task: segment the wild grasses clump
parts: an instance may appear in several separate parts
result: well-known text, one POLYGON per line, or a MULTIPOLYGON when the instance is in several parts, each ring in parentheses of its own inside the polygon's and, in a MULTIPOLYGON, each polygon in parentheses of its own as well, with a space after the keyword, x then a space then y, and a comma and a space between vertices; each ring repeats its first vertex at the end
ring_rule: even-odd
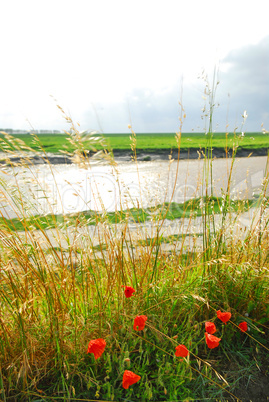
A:
MULTIPOLYGON (((2 169, 1 183, 0 260, 0 349, 0 396, 3 401, 95 400, 166 401, 211 398, 234 398, 240 384, 247 379, 255 379, 254 359, 258 366, 262 364, 262 358, 268 360, 269 300, 268 296, 269 276, 268 200, 267 196, 268 170, 265 175, 260 196, 256 199, 252 222, 247 231, 237 230, 240 213, 253 206, 253 202, 234 201, 230 195, 231 167, 227 188, 222 197, 215 197, 213 192, 211 143, 213 107, 209 109, 210 125, 206 132, 209 143, 204 153, 203 197, 176 205, 171 201, 144 209, 139 206, 124 211, 120 209, 111 215, 107 211, 56 215, 52 209, 45 215, 34 214, 36 204, 31 206, 20 184, 20 170, 27 169, 34 171, 31 155, 38 153, 47 162, 46 153, 41 144, 38 151, 9 136, 2 140, 2 149, 6 154, 6 164, 2 169), (165 237, 162 230, 166 218, 180 218, 179 225, 188 220, 190 227, 197 216, 202 216, 202 234, 196 233, 165 237), (141 229, 148 216, 154 221, 151 237, 141 229), (5 173, 14 177, 12 185, 5 181, 5 173), (130 221, 138 227, 135 236, 130 229, 130 221), (220 226, 216 225, 216 216, 220 216, 220 226), (165 251, 164 244, 170 244, 169 252, 165 251), (89 229, 93 223, 95 229, 94 234, 89 229), (17 152, 16 164, 11 161, 17 152)), ((70 120, 70 140, 75 148, 74 161, 89 169, 91 161, 87 157, 87 141, 70 120)), ((114 174, 118 174, 117 165, 109 152, 100 155, 112 165, 114 174)), ((181 127, 175 141, 180 155, 181 127)), ((136 140, 132 132, 131 145, 135 156, 136 140)))

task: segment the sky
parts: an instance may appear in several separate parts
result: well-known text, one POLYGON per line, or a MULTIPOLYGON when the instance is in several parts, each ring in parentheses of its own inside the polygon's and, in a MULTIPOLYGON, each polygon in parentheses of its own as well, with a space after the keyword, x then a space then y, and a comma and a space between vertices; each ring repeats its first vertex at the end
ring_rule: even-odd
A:
POLYGON ((135 132, 178 132, 180 125, 179 117, 186 114, 182 128, 182 132, 203 131, 208 128, 208 119, 202 109, 208 109, 208 98, 205 94, 206 86, 214 89, 213 131, 260 131, 262 126, 269 131, 269 29, 267 7, 267 0, 162 0, 8 0, 0 4, 1 23, 0 50, 1 54, 0 73, 0 129, 68 130, 68 125, 57 105, 59 105, 81 130, 96 131, 107 133, 127 133, 129 123, 135 132), (242 116, 246 109, 248 117, 243 127, 242 116), (216 79, 214 84, 214 71, 216 71, 216 79))

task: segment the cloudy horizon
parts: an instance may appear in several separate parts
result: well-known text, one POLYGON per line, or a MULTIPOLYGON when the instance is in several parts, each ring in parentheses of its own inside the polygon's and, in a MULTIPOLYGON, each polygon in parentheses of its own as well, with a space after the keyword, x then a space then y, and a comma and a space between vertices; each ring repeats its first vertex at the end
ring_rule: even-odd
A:
POLYGON ((182 128, 183 132, 203 132, 207 123, 203 117, 205 81, 200 77, 204 69, 212 85, 213 70, 217 67, 219 84, 216 93, 213 127, 215 131, 232 131, 242 129, 242 115, 246 109, 248 117, 243 131, 261 131, 261 125, 269 131, 269 31, 263 1, 257 0, 254 7, 250 1, 218 0, 193 1, 168 0, 164 2, 123 0, 108 1, 76 0, 37 2, 30 0, 23 2, 12 0, 0 7, 3 19, 2 28, 6 38, 1 42, 0 107, 0 129, 68 130, 57 106, 58 103, 81 129, 106 133, 127 133, 129 123, 135 132, 178 132, 181 109, 178 103, 181 99, 186 117, 182 128))

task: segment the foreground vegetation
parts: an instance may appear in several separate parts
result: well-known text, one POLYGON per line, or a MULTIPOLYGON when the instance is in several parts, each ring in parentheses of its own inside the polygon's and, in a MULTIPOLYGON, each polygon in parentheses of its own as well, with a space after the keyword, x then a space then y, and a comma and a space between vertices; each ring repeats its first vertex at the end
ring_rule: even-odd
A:
MULTIPOLYGON (((13 201, 12 207, 17 220, 9 219, 2 214, 0 225, 0 349, 0 398, 4 401, 173 401, 203 399, 244 399, 243 388, 251 395, 253 385, 263 377, 268 378, 269 346, 269 290, 268 173, 266 169, 260 197, 256 199, 253 218, 244 230, 238 226, 237 218, 245 207, 238 202, 232 203, 230 195, 231 185, 231 170, 227 188, 219 200, 208 190, 211 177, 212 126, 206 135, 203 183, 204 195, 202 199, 178 205, 170 203, 155 206, 155 223, 152 235, 146 238, 139 224, 146 212, 141 210, 120 211, 112 216, 107 213, 58 217, 52 214, 46 217, 32 216, 23 201, 22 190, 10 186, 1 178, 1 204, 13 201), (194 231, 190 236, 162 238, 161 230, 165 218, 179 217, 191 227, 193 216, 201 215, 203 230, 200 237, 194 231), (86 228, 94 219, 99 245, 97 250, 86 228), (137 233, 133 237, 128 220, 137 221, 137 233), (221 213, 221 225, 216 229, 214 213, 221 213), (131 370, 133 383, 129 386, 126 376, 131 370), (217 337, 209 342, 205 332, 217 337), (169 253, 164 247, 164 241, 170 245, 169 253), (214 323, 216 333, 211 332, 214 323), (72 238, 69 230, 72 225, 72 238)), ((35 137, 36 149, 7 136, 2 149, 8 156, 14 149, 19 152, 44 152, 44 144, 35 137)), ((87 145, 76 128, 71 124, 71 141, 79 161, 85 168, 89 167, 83 156, 87 145)), ((256 387, 251 400, 262 400, 261 387, 256 387)), ((138 137, 131 135, 131 146, 135 158, 138 137)), ((234 134, 233 161, 241 137, 234 134)), ((106 158, 117 172, 117 167, 111 156, 104 152, 106 158)), ((181 129, 175 139, 177 146, 181 150, 181 129)), ((31 163, 23 167, 31 168, 31 163)))

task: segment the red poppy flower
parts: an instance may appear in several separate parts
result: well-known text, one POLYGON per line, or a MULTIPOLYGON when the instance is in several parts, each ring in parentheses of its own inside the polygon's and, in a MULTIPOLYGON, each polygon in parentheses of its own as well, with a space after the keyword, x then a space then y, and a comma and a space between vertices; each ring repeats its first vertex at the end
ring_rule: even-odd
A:
POLYGON ((241 322, 238 326, 239 327, 241 332, 246 332, 248 328, 247 323, 248 322, 243 321, 245 322, 241 322))
POLYGON ((88 348, 87 353, 93 353, 95 358, 96 359, 97 359, 103 354, 106 344, 105 340, 100 338, 99 339, 91 340, 88 345, 88 348))
POLYGON ((176 348, 175 356, 180 357, 187 357, 189 353, 188 349, 184 346, 186 345, 178 345, 176 348))
POLYGON ((221 338, 219 338, 213 335, 209 334, 207 332, 205 333, 207 346, 211 349, 215 348, 219 346, 219 342, 221 341, 221 338))
POLYGON ((216 331, 217 330, 215 324, 211 322, 205 322, 205 328, 206 332, 210 334, 214 334, 216 331))
POLYGON ((137 375, 131 371, 127 370, 126 369, 123 375, 123 380, 122 384, 123 388, 128 389, 130 385, 132 385, 139 381, 142 378, 138 375, 137 375))
POLYGON ((144 329, 146 321, 147 321, 147 316, 143 315, 135 317, 134 322, 133 329, 137 331, 140 331, 144 329))
POLYGON ((229 312, 221 312, 219 309, 217 312, 217 316, 220 320, 226 324, 230 319, 231 317, 231 313, 229 312))
POLYGON ((135 291, 135 289, 130 286, 126 286, 124 291, 126 298, 128 298, 132 296, 132 295, 135 291))

